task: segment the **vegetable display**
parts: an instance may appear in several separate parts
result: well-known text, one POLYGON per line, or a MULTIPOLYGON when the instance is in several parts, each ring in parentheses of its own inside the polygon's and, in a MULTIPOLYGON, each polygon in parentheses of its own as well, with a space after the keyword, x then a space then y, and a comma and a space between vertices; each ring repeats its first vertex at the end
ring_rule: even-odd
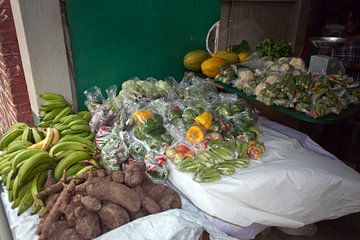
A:
MULTIPOLYGON (((264 152, 263 145, 256 141, 259 133, 256 127, 256 118, 253 112, 242 99, 238 99, 236 95, 231 94, 219 93, 209 84, 205 82, 201 82, 190 75, 178 84, 172 83, 172 91, 160 98, 152 99, 145 95, 138 95, 136 99, 130 99, 124 96, 133 96, 137 89, 137 83, 131 83, 133 87, 127 82, 122 83, 127 87, 122 89, 116 98, 123 113, 114 119, 114 123, 100 128, 95 138, 95 143, 100 153, 101 165, 108 170, 120 170, 122 164, 134 161, 145 161, 147 174, 156 181, 164 181, 168 176, 167 159, 171 160, 179 171, 193 172, 195 181, 204 182, 219 180, 222 175, 233 175, 237 168, 248 167, 250 159, 258 159, 264 152), (252 151, 246 151, 250 147, 256 148, 252 151), (120 122, 124 124, 116 124, 120 122)), ((98 114, 94 113, 93 118, 98 114)))
MULTIPOLYGON (((145 174, 145 166, 143 162, 137 162, 126 165, 124 171, 112 171, 107 173, 103 170, 89 171, 72 177, 64 178, 59 182, 54 184, 50 184, 42 191, 37 194, 38 199, 47 203, 40 220, 37 230, 40 239, 93 239, 111 230, 143 216, 160 212, 175 208, 181 208, 181 199, 177 193, 164 185, 153 183, 145 174), (74 181, 80 181, 80 183, 76 186, 74 181)), ((53 176, 50 171, 47 176, 47 182, 54 182, 53 176)))
POLYGON ((290 43, 283 40, 277 39, 265 39, 259 43, 256 48, 257 53, 262 57, 268 56, 269 57, 273 59, 277 59, 283 57, 292 57, 294 53, 290 44, 290 43))
POLYGON ((88 111, 73 113, 71 105, 68 104, 62 96, 54 93, 47 92, 39 95, 45 100, 43 105, 40 106, 41 123, 39 125, 49 127, 31 127, 23 123, 14 124, 4 135, 0 140, 0 169, 1 181, 5 186, 9 197, 9 201, 13 203, 12 208, 18 208, 18 215, 24 213, 27 209, 31 207, 31 214, 41 213, 44 209, 45 203, 37 198, 37 193, 44 188, 46 177, 46 172, 50 170, 54 171, 55 180, 58 181, 66 171, 66 176, 70 176, 101 167, 95 159, 95 147, 92 142, 94 134, 90 132, 89 122, 90 114, 88 111))
POLYGON ((267 58, 262 58, 252 62, 250 61, 243 65, 232 65, 216 77, 214 81, 219 81, 225 84, 231 85, 242 91, 248 95, 255 95, 257 99, 267 105, 276 105, 288 108, 294 108, 314 118, 319 118, 331 113, 340 114, 343 109, 347 108, 352 104, 359 105, 359 97, 356 93, 356 89, 359 89, 360 84, 347 76, 333 75, 318 75, 305 72, 305 65, 302 59, 298 58, 281 58, 274 60, 267 58))

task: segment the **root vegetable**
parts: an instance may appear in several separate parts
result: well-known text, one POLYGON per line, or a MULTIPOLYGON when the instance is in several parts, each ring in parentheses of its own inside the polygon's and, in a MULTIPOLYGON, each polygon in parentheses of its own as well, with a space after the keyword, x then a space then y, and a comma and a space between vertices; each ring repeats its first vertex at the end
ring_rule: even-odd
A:
POLYGON ((37 198, 43 200, 45 200, 48 196, 52 194, 61 192, 64 186, 63 182, 58 182, 58 183, 48 186, 48 187, 39 193, 38 192, 37 198))
POLYGON ((114 203, 121 205, 129 211, 136 212, 140 209, 141 201, 137 194, 133 190, 122 184, 112 182, 102 178, 96 177, 89 180, 87 184, 86 189, 88 195, 96 198, 102 200, 107 200, 114 203))
POLYGON ((116 182, 117 183, 124 183, 125 175, 122 171, 113 171, 112 174, 112 181, 116 182))
POLYGON ((79 207, 75 209, 75 216, 77 219, 75 228, 80 235, 86 239, 91 239, 101 235, 101 227, 99 218, 97 214, 83 207, 79 207))
POLYGON ((148 197, 145 197, 142 201, 142 207, 148 211, 146 212, 149 212, 151 214, 159 213, 161 210, 160 206, 152 199, 148 197))
POLYGON ((158 184, 153 183, 148 177, 146 177, 143 182, 142 187, 144 190, 144 191, 149 197, 157 202, 159 202, 159 201, 163 195, 163 191, 164 192, 166 188, 164 185, 158 184))
POLYGON ((135 163, 129 164, 125 166, 124 175, 125 173, 125 184, 131 187, 135 187, 141 184, 143 181, 145 177, 146 166, 145 163, 141 162, 137 162, 135 163))
POLYGON ((135 212, 129 212, 131 220, 134 220, 145 216, 149 214, 145 209, 141 208, 139 211, 135 212))
POLYGON ((100 210, 102 206, 101 202, 97 199, 89 196, 84 196, 86 197, 82 197, 80 201, 86 208, 92 211, 96 212, 100 210))
POLYGON ((171 209, 177 208, 181 208, 181 200, 178 194, 174 191, 168 188, 164 191, 164 193, 159 202, 159 206, 160 205, 162 210, 165 211, 171 209))
POLYGON ((106 203, 101 209, 98 214, 99 214, 102 224, 106 226, 106 228, 110 230, 123 225, 129 222, 131 220, 130 219, 129 215, 125 209, 113 203, 106 203))

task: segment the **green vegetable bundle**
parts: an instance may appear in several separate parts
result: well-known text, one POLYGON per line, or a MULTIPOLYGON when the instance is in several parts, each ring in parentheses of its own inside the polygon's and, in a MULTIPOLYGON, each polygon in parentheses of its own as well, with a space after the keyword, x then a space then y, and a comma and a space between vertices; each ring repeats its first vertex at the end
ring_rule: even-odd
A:
POLYGON ((293 51, 290 43, 283 40, 277 39, 266 39, 262 41, 257 45, 256 50, 261 57, 263 57, 267 56, 272 58, 273 59, 284 57, 289 57, 293 56, 294 52, 293 51))

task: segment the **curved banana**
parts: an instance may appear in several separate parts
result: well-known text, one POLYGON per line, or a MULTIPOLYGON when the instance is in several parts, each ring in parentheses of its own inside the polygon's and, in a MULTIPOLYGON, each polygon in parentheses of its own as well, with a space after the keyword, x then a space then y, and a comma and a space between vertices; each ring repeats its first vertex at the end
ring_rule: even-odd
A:
POLYGON ((49 155, 52 157, 61 151, 71 150, 80 151, 92 151, 87 145, 79 142, 71 141, 67 142, 60 142, 52 147, 49 152, 49 155))
POLYGON ((37 200, 37 195, 44 185, 46 181, 47 176, 47 172, 45 171, 43 171, 36 175, 31 182, 32 182, 31 189, 31 193, 34 200, 36 202, 41 206, 45 206, 42 200, 38 199, 37 200))
POLYGON ((32 143, 28 141, 18 141, 14 142, 11 142, 13 143, 9 144, 5 151, 5 153, 9 154, 10 153, 16 152, 20 150, 25 149, 32 145, 32 143))
POLYGON ((83 124, 85 125, 78 125, 70 126, 70 129, 74 131, 85 132, 90 132, 91 130, 89 125, 87 124, 83 124))
POLYGON ((81 125, 88 125, 88 122, 86 120, 82 119, 74 119, 76 120, 72 121, 68 124, 67 125, 71 128, 72 126, 81 125))
POLYGON ((55 161, 58 161, 62 159, 68 155, 75 151, 76 150, 63 150, 65 151, 61 151, 54 155, 53 157, 55 161))
POLYGON ((12 191, 12 195, 14 200, 12 207, 13 209, 17 207, 20 203, 22 199, 28 191, 29 193, 31 189, 31 181, 28 182, 21 187, 18 185, 17 184, 16 178, 15 177, 14 184, 12 191), (15 190, 17 192, 16 195, 14 194, 15 190))
POLYGON ((45 100, 64 100, 64 97, 61 95, 56 93, 50 92, 45 92, 40 94, 39 93, 39 97, 45 100))
POLYGON ((75 174, 83 168, 86 167, 86 166, 80 163, 76 163, 74 164, 70 167, 67 169, 66 174, 67 177, 75 175, 75 174))
POLYGON ((57 116, 53 119, 53 123, 57 123, 66 116, 67 116, 73 112, 72 109, 72 107, 70 106, 65 107, 59 114, 58 112, 57 116))
POLYGON ((90 149, 95 149, 95 147, 93 143, 89 140, 85 138, 74 135, 67 135, 62 138, 61 139, 59 142, 68 142, 70 141, 83 143, 87 145, 90 149))
POLYGON ((58 116, 61 111, 63 111, 64 107, 58 107, 60 108, 55 108, 49 112, 47 113, 46 114, 43 119, 43 121, 51 121, 57 116, 58 116))
POLYGON ((54 132, 50 129, 52 128, 47 128, 46 131, 46 137, 45 137, 43 145, 41 149, 44 150, 48 149, 48 148, 52 142, 54 134, 54 132))
POLYGON ((31 194, 31 192, 26 192, 25 196, 21 199, 21 203, 20 201, 18 212, 17 215, 20 216, 22 214, 33 204, 34 200, 31 194))
POLYGON ((20 168, 19 169, 17 177, 19 178, 19 184, 21 185, 31 172, 40 165, 43 164, 51 164, 51 163, 53 160, 52 159, 47 152, 42 152, 34 155, 30 158, 24 161, 24 162, 20 168))
POLYGON ((58 143, 60 139, 60 134, 59 130, 55 128, 54 128, 49 129, 53 132, 53 137, 51 143, 51 145, 54 145, 58 143))
POLYGON ((44 152, 46 152, 40 149, 26 149, 15 156, 11 162, 13 172, 14 171, 15 171, 19 168, 18 165, 20 163, 28 159, 33 156, 33 155, 39 153, 44 152))
POLYGON ((16 129, 10 129, 10 131, 6 132, 4 136, 1 138, 0 143, 0 150, 2 150, 6 147, 18 137, 22 135, 23 131, 24 130, 20 129, 14 128, 16 129))
POLYGON ((77 151, 72 153, 60 161, 57 165, 54 171, 54 177, 57 181, 62 177, 64 170, 66 170, 72 165, 78 162, 79 161, 89 159, 90 157, 89 153, 82 151, 77 151))
POLYGON ((42 142, 42 138, 41 136, 37 130, 36 128, 32 128, 31 131, 32 129, 32 135, 35 142, 36 143, 40 142, 41 140, 42 142))

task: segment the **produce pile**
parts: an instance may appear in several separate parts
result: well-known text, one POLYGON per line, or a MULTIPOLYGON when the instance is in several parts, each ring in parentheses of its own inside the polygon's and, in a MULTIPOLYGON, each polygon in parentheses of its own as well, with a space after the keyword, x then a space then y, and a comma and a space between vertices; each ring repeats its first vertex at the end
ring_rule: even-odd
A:
MULTIPOLYGON (((106 100, 99 89, 93 88, 86 92, 88 107, 92 115, 91 124, 97 132, 95 139, 96 146, 101 154, 101 163, 104 168, 110 170, 120 170, 123 163, 144 160, 146 164, 147 174, 156 180, 161 181, 165 180, 167 176, 167 159, 171 160, 179 171, 192 172, 194 176, 194 180, 200 182, 207 182, 219 180, 222 175, 233 175, 237 168, 248 167, 250 159, 259 159, 264 151, 264 146, 256 141, 259 133, 256 127, 256 118, 253 112, 242 99, 238 99, 236 95, 219 93, 209 84, 205 82, 201 82, 190 76, 178 84, 172 78, 166 81, 144 80, 134 79, 124 82, 122 89, 118 95, 110 94, 106 100), (111 117, 105 117, 104 112, 109 116, 109 113, 103 110, 112 109, 111 117), (97 102, 96 99, 104 99, 97 102)), ((112 86, 107 92, 111 92, 112 86)))
POLYGON ((284 57, 273 60, 266 58, 252 60, 240 65, 232 65, 216 76, 214 80, 233 86, 249 95, 255 95, 257 99, 267 105, 276 105, 288 108, 294 108, 314 118, 319 118, 331 113, 339 114, 351 104, 359 104, 359 96, 358 91, 360 84, 347 76, 333 75, 317 75, 306 72, 303 60, 299 58, 290 58, 284 57))
POLYGON ((94 135, 90 133, 90 129, 88 123, 90 116, 90 112, 85 112, 73 113, 71 105, 60 95, 52 93, 44 93, 39 96, 45 100, 40 107, 41 122, 38 127, 30 127, 24 123, 18 123, 13 125, 3 136, 0 141, 0 170, 1 180, 7 189, 10 202, 13 202, 12 208, 18 207, 18 216, 31 207, 31 214, 42 213, 45 208, 45 203, 36 197, 38 192, 42 190, 44 186, 46 178, 46 174, 48 170, 53 170, 57 181, 62 177, 65 171, 66 176, 72 176, 93 169, 100 167, 98 163, 94 158, 95 154, 95 147, 92 141, 94 135))
POLYGON ((131 221, 144 216, 175 208, 181 208, 181 199, 177 193, 164 185, 153 183, 145 174, 145 166, 143 162, 137 162, 125 166, 124 171, 112 171, 107 173, 103 170, 90 171, 68 178, 63 178, 60 182, 56 182, 50 171, 48 176, 46 188, 37 195, 40 199, 47 202, 45 210, 37 230, 40 239, 93 239, 113 229, 123 225, 131 221), (78 185, 75 185, 75 181, 80 181, 78 185))

